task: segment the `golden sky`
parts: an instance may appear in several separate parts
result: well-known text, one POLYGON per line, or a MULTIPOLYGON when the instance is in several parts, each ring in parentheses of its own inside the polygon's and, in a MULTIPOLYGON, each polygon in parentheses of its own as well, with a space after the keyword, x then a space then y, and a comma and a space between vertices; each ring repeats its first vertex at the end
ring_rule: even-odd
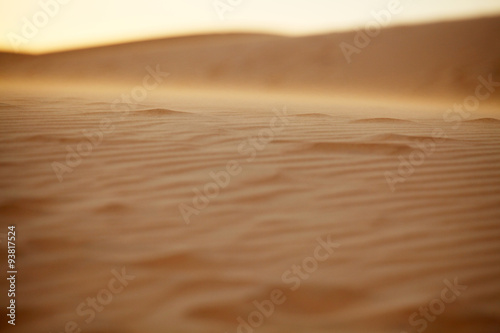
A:
POLYGON ((399 24, 500 14, 500 0, 0 0, 0 50, 36 53, 150 38, 220 31, 254 31, 297 35, 356 28, 375 18, 372 13, 387 9, 390 4, 399 5, 400 11, 390 16, 390 24, 399 24))

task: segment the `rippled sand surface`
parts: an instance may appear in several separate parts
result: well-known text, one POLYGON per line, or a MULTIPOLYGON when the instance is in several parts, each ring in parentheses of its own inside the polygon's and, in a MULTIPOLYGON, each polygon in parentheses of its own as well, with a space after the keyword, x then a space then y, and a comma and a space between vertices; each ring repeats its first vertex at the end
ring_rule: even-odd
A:
POLYGON ((18 294, 17 332, 64 332, 65 328, 97 333, 167 332, 172 333, 218 332, 265 333, 292 332, 456 332, 499 332, 500 321, 500 120, 476 114, 456 124, 443 121, 443 109, 422 117, 403 112, 397 117, 381 117, 380 108, 347 108, 337 105, 292 104, 286 101, 212 104, 199 99, 173 103, 159 101, 136 106, 129 112, 111 111, 110 101, 87 98, 39 98, 22 96, 2 98, 0 106, 0 208, 3 243, 8 225, 17 224, 18 294))

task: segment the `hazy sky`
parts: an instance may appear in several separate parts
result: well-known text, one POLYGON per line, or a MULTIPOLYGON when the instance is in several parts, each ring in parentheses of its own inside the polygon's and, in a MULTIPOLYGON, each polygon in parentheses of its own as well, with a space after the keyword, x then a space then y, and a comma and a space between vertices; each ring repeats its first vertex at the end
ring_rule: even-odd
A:
POLYGON ((27 52, 40 52, 156 37, 195 33, 232 30, 245 31, 259 31, 292 34, 305 34, 358 27, 373 19, 371 12, 385 9, 391 1, 400 1, 403 9, 401 13, 391 16, 391 24, 459 18, 474 16, 500 14, 500 0, 0 0, 0 50, 15 50, 27 52))

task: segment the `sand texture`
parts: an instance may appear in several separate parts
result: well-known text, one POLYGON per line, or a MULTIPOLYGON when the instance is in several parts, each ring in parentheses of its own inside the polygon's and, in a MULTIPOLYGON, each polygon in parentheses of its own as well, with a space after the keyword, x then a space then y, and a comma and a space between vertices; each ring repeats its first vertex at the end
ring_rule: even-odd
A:
POLYGON ((458 131, 440 119, 369 118, 340 106, 264 105, 257 107, 225 104, 230 112, 192 102, 175 103, 175 109, 146 104, 124 117, 108 112, 109 104, 75 98, 16 100, 1 104, 0 116, 1 154, 2 231, 9 223, 17 224, 19 268, 19 330, 60 332, 67 321, 76 321, 86 332, 236 332, 239 317, 245 318, 256 309, 251 302, 268 300, 273 289, 282 290, 286 299, 256 332, 387 332, 414 331, 407 318, 434 299, 439 298, 445 279, 457 280, 468 288, 427 328, 426 332, 496 332, 500 324, 499 290, 500 264, 500 120, 485 118, 462 122, 458 131), (122 268, 135 277, 88 325, 75 308, 88 297, 95 297, 113 277, 112 270, 122 268), (194 191, 214 182, 209 173, 224 171, 229 161, 238 161, 241 170, 197 214, 191 214, 188 225, 179 209, 180 205, 193 206, 194 191), (110 119, 113 127, 81 162, 59 182, 51 165, 55 162, 65 163, 67 152, 86 140, 82 131, 97 132, 103 119, 110 119), (293 290, 295 283, 282 278, 286 271, 314 254, 318 236, 339 245, 293 290), (413 152, 418 152, 413 174, 396 184, 393 193, 384 173, 398 173, 399 155, 408 160, 413 152), (273 133, 256 146, 250 141, 263 133, 273 133), (273 108, 281 112, 272 132, 273 108))

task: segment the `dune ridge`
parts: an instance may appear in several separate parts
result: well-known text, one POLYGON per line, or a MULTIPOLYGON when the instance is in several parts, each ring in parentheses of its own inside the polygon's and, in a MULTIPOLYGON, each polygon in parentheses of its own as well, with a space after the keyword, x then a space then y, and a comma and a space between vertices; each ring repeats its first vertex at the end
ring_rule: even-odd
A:
MULTIPOLYGON (((495 82, 500 82, 500 41, 494 32, 500 30, 500 17, 486 17, 475 19, 386 28, 348 62, 340 47, 341 42, 353 45, 357 32, 345 32, 301 37, 249 34, 228 34, 181 37, 100 47, 35 56, 0 53, 0 83, 15 83, 29 85, 29 82, 18 82, 27 78, 33 82, 95 84, 141 84, 147 68, 170 74, 161 87, 182 87, 188 89, 200 88, 278 91, 338 96, 349 95, 361 95, 402 97, 423 99, 464 97, 474 93, 480 75, 486 79, 491 75, 495 82)), ((498 94, 494 94, 488 102, 498 102, 498 94)))

